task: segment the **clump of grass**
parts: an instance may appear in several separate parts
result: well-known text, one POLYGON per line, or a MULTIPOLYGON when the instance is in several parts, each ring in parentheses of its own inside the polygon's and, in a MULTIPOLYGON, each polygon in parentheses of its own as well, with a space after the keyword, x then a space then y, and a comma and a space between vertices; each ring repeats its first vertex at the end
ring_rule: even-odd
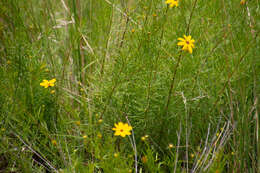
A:
POLYGON ((213 1, 181 0, 177 2, 169 1, 123 1, 113 0, 97 1, 91 0, 87 2, 80 0, 64 1, 45 1, 39 2, 20 0, 0 1, 0 113, 0 172, 166 172, 260 172, 259 151, 259 120, 258 116, 259 74, 259 27, 259 1, 213 1), (112 128, 118 122, 126 122, 132 129, 125 133, 117 132, 115 137, 112 128))

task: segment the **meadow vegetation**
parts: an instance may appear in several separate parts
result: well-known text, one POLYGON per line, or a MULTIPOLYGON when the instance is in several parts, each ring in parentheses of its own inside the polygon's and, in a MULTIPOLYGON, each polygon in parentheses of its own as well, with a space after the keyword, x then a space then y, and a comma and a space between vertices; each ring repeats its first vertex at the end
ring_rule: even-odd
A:
POLYGON ((39 172, 82 173, 89 172, 120 173, 191 172, 220 173, 224 172, 247 173, 260 172, 259 114, 260 72, 260 13, 259 0, 100 0, 0 0, 0 172, 39 172))

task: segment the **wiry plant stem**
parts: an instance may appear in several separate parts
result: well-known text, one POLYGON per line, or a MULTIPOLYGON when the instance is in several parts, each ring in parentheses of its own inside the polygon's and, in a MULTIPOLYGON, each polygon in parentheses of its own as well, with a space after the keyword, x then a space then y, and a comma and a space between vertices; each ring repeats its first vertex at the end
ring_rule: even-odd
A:
MULTIPOLYGON (((132 128, 132 138, 129 136, 130 141, 133 149, 134 150, 135 158, 135 173, 138 173, 138 165, 137 154, 137 150, 135 140, 134 131, 132 128)), ((126 114, 125 116, 127 121, 130 126, 131 124, 126 114)))

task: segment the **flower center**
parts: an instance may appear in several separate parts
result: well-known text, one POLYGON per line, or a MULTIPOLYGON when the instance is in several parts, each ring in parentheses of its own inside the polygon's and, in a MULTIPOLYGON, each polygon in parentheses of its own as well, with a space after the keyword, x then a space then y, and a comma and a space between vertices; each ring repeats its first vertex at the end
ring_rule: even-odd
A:
POLYGON ((190 42, 188 41, 186 41, 186 44, 190 44, 190 42))
POLYGON ((123 132, 123 129, 120 129, 120 132, 123 132))

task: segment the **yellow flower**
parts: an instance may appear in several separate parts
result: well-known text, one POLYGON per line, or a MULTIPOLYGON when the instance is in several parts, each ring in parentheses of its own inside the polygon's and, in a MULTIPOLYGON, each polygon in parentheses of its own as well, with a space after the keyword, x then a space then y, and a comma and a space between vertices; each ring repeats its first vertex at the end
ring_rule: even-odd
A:
POLYGON ((98 138, 102 138, 102 135, 99 131, 97 135, 98 138))
POLYGON ((102 123, 103 121, 104 120, 100 119, 99 118, 98 123, 102 123))
POLYGON ((142 136, 141 139, 143 141, 144 141, 150 136, 148 135, 144 135, 146 136, 142 136))
POLYGON ((88 137, 85 135, 82 137, 85 139, 88 137))
POLYGON ((192 53, 192 49, 195 47, 194 44, 195 40, 191 38, 190 34, 189 36, 184 35, 184 38, 178 38, 179 41, 177 45, 179 46, 183 46, 182 50, 187 51, 190 53, 192 53))
POLYGON ((240 3, 242 5, 243 5, 247 2, 245 0, 241 0, 240 3))
POLYGON ((55 140, 53 140, 51 141, 54 146, 58 145, 57 144, 57 141, 55 140))
POLYGON ((56 79, 55 78, 49 81, 47 80, 43 80, 42 84, 41 82, 40 85, 46 88, 51 87, 53 87, 55 82, 56 82, 56 79))
POLYGON ((173 144, 170 144, 168 145, 169 149, 170 149, 174 147, 173 144))
POLYGON ((146 163, 147 161, 147 157, 145 156, 144 155, 141 159, 143 163, 146 163))
POLYGON ((51 90, 51 94, 54 94, 55 92, 55 90, 51 90))
POLYGON ((125 137, 127 135, 131 135, 131 133, 132 127, 130 126, 126 123, 125 124, 121 122, 117 123, 119 124, 115 124, 115 127, 111 129, 115 131, 115 136, 120 136, 125 137))
POLYGON ((178 0, 166 0, 165 3, 168 4, 169 4, 170 8, 174 7, 175 5, 177 8, 178 4, 178 0))
POLYGON ((76 121, 75 124, 79 126, 81 125, 81 122, 80 121, 76 121))
POLYGON ((116 158, 120 155, 118 153, 114 153, 114 157, 116 158))

